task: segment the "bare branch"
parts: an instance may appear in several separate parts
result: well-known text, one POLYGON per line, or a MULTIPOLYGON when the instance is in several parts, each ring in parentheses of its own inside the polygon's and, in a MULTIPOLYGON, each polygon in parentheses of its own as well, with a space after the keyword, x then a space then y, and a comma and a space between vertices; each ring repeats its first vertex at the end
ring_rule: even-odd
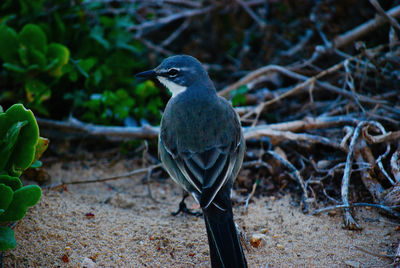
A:
POLYGON ((148 138, 153 139, 158 137, 159 128, 151 126, 135 127, 103 126, 85 123, 71 117, 67 122, 48 119, 41 118, 37 118, 38 124, 42 127, 56 128, 71 132, 72 131, 99 136, 104 136, 122 138, 139 138, 137 139, 148 138))
POLYGON ((267 153, 274 157, 276 159, 288 169, 289 169, 291 177, 293 177, 299 184, 302 190, 302 196, 303 212, 306 213, 308 212, 308 194, 305 185, 304 181, 300 173, 293 164, 292 164, 288 161, 284 159, 275 152, 271 150, 268 150, 267 153))
MULTIPOLYGON (((336 48, 339 48, 344 46, 358 39, 362 36, 374 30, 383 25, 387 21, 384 17, 380 16, 376 17, 377 18, 372 19, 341 35, 336 37, 333 42, 333 46, 336 48)), ((400 5, 393 8, 386 12, 388 16, 393 17, 399 17, 400 15, 400 5)))
POLYGON ((386 13, 380 5, 378 1, 376 0, 369 0, 369 1, 374 7, 378 12, 379 14, 388 20, 391 25, 399 31, 400 31, 400 26, 398 22, 392 17, 386 13))
POLYGON ((257 16, 253 10, 249 7, 247 3, 246 3, 242 0, 236 0, 243 8, 256 22, 262 29, 265 28, 266 24, 266 23, 257 16))
POLYGON ((147 173, 147 174, 154 169, 162 167, 162 164, 156 164, 158 165, 153 165, 146 168, 137 169, 120 175, 116 175, 109 177, 97 179, 95 178, 87 180, 78 181, 62 182, 59 184, 55 185, 51 185, 48 187, 44 187, 46 188, 50 188, 50 189, 58 187, 62 185, 86 184, 91 183, 96 183, 110 181, 117 180, 123 178, 134 176, 147 173))
POLYGON ((210 5, 210 6, 203 8, 199 9, 189 10, 162 18, 154 20, 148 21, 138 25, 134 25, 127 28, 128 31, 141 30, 149 30, 150 28, 161 27, 168 25, 170 23, 180 19, 197 16, 200 15, 210 12, 216 8, 216 5, 210 5))
POLYGON ((350 229, 360 229, 360 227, 351 214, 349 207, 350 207, 348 197, 348 190, 350 179, 352 166, 353 162, 353 158, 355 146, 357 141, 362 127, 368 123, 363 121, 359 123, 354 131, 353 136, 350 143, 346 160, 345 168, 342 180, 341 194, 342 198, 342 202, 345 208, 345 226, 350 229))

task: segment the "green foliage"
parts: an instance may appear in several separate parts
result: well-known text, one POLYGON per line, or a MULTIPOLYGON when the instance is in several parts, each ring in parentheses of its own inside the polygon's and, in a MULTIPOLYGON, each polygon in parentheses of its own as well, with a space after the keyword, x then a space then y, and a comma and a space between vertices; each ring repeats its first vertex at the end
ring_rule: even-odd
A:
MULTIPOLYGON (((160 123, 160 108, 164 103, 158 95, 159 91, 154 85, 146 85, 150 96, 143 97, 142 91, 143 85, 136 81, 134 74, 151 66, 145 57, 144 48, 127 29, 136 23, 131 15, 123 14, 119 15, 102 11, 109 9, 102 3, 86 3, 82 5, 78 2, 51 0, 21 0, 17 1, 7 0, 0 7, 0 60, 4 69, 0 74, 0 84, 7 85, 7 90, 0 94, 0 102, 16 103, 22 101, 27 107, 44 116, 60 118, 73 114, 77 118, 94 123, 109 124, 122 124, 125 118, 129 117, 139 122, 144 118, 154 124, 160 123)), ((121 7, 137 8, 130 3, 120 3, 121 7)))
POLYGON ((25 169, 27 169, 32 163, 34 159, 37 144, 39 137, 39 130, 36 121, 32 112, 24 108, 22 104, 16 104, 11 107, 4 113, 0 114, 0 155, 2 155, 0 162, 0 174, 4 171, 8 174, 19 177, 25 169))
MULTIPOLYGON (((28 207, 35 205, 39 200, 41 196, 41 189, 36 185, 23 186, 19 178, 22 172, 37 162, 42 153, 46 150, 48 143, 47 139, 39 137, 39 131, 36 120, 33 114, 30 110, 26 110, 22 104, 15 104, 5 111, 0 111, 0 215, 0 223, 5 223, 11 221, 21 220, 26 213, 28 207)), ((14 237, 14 231, 8 227, 0 225, 0 252, 14 248, 17 245, 14 237)))
POLYGON ((4 251, 15 248, 17 245, 15 238, 14 230, 8 227, 4 226, 0 226, 0 251, 4 251))
POLYGON ((248 92, 248 88, 247 85, 244 85, 233 91, 230 94, 232 98, 232 104, 233 106, 237 106, 244 105, 246 102, 245 94, 248 92))
POLYGON ((69 50, 63 45, 56 43, 47 44, 47 38, 45 33, 38 25, 32 24, 26 24, 18 34, 11 28, 4 25, 0 25, 0 58, 3 62, 3 67, 7 70, 19 81, 21 81, 21 88, 25 88, 26 97, 28 106, 33 108, 44 114, 48 114, 48 111, 42 106, 42 102, 50 98, 51 92, 48 82, 53 79, 60 78, 64 73, 62 69, 69 61, 69 50))
POLYGON ((106 90, 101 94, 92 94, 89 100, 83 103, 83 107, 87 108, 85 113, 82 116, 83 119, 91 122, 100 123, 105 123, 110 124, 116 121, 120 121, 128 117, 130 111, 133 107, 135 103, 134 99, 131 98, 126 90, 122 89, 119 89, 115 92, 106 90))
POLYGON ((34 206, 39 200, 41 196, 41 188, 36 185, 27 185, 15 191, 11 202, 3 214, 0 215, 0 222, 11 221, 16 221, 22 219, 26 212, 28 207, 34 206))
POLYGON ((159 90, 152 81, 148 80, 148 81, 142 83, 138 85, 135 89, 135 93, 138 101, 141 105, 136 105, 134 111, 134 115, 138 118, 149 118, 152 116, 159 120, 161 115, 159 111, 163 105, 161 98, 159 96, 159 90))

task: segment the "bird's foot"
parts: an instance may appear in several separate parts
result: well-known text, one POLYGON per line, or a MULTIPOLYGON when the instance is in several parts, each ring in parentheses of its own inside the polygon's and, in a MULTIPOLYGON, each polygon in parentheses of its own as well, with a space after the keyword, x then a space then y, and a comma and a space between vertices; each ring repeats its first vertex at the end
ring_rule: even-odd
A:
POLYGON ((184 214, 192 215, 197 217, 202 216, 202 213, 200 212, 196 212, 189 209, 187 207, 184 201, 185 197, 179 204, 179 207, 177 211, 170 214, 174 215, 172 216, 176 216, 182 212, 184 214))

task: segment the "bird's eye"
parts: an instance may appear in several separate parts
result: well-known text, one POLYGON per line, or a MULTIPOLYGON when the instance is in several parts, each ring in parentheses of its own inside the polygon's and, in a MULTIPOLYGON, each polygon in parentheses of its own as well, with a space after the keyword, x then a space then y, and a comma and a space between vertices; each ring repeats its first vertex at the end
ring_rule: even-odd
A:
POLYGON ((167 73, 169 77, 173 77, 177 76, 177 75, 179 72, 179 70, 175 68, 170 68, 172 69, 169 69, 167 73))

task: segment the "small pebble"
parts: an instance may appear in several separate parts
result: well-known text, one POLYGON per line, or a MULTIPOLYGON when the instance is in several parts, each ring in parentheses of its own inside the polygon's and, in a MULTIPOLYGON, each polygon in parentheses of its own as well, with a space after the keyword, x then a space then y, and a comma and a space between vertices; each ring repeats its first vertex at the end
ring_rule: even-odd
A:
POLYGON ((256 248, 257 248, 264 245, 265 243, 266 236, 263 234, 253 234, 250 238, 249 240, 251 245, 256 248))

